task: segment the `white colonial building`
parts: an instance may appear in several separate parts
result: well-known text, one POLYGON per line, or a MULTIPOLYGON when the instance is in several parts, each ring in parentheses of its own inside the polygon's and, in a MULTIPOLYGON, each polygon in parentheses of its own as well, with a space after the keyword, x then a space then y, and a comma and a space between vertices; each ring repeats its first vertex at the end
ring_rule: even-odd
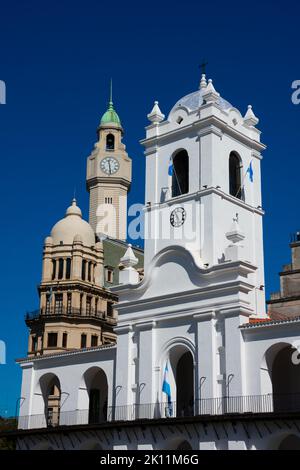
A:
MULTIPOLYGON (((216 92, 212 82, 203 75, 198 90, 180 99, 165 119, 156 101, 148 117, 151 123, 146 130, 146 138, 142 141, 146 157, 145 218, 145 259, 143 280, 135 267, 138 261, 131 246, 124 250, 118 284, 109 290, 117 298, 117 344, 107 344, 26 358, 19 361, 23 371, 18 442, 19 448, 88 449, 256 449, 300 447, 300 419, 296 416, 300 409, 300 371, 297 350, 300 334, 300 321, 298 317, 273 320, 267 316, 265 310, 261 183, 261 152, 266 148, 260 141, 260 132, 257 128, 258 121, 250 105, 244 115, 216 92), (51 399, 56 401, 56 416, 49 418, 51 399), (170 396, 163 392, 164 376, 170 385, 170 396)), ((100 195, 102 178, 98 177, 91 180, 100 195)))

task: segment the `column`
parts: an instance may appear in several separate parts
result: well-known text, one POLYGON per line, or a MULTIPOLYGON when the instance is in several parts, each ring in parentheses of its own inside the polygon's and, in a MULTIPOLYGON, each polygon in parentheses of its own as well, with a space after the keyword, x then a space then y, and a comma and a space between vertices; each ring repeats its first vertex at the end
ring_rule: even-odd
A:
POLYGON ((210 412, 213 405, 213 400, 217 395, 217 378, 216 355, 216 348, 215 311, 210 311, 199 314, 193 316, 197 322, 197 345, 196 349, 197 355, 195 359, 196 361, 195 386, 195 399, 198 400, 198 411, 203 414, 210 412))
POLYGON ((82 241, 75 241, 73 245, 73 253, 71 267, 71 278, 75 280, 77 279, 81 279, 82 259, 82 254, 81 252, 83 244, 82 241))
POLYGON ((132 405, 132 376, 131 378, 132 370, 132 325, 124 325, 115 327, 115 331, 118 336, 118 343, 116 361, 117 366, 116 368, 115 399, 116 411, 115 409, 116 414, 115 419, 119 418, 122 419, 129 418, 129 410, 128 405, 132 405))
MULTIPOLYGON (((141 413, 154 413, 154 406, 156 399, 155 395, 154 372, 154 367, 155 335, 156 329, 155 331, 156 321, 149 321, 136 325, 135 326, 135 331, 139 333, 138 364, 137 363, 138 371, 137 395, 137 400, 141 406, 141 413), (153 411, 151 407, 143 407, 143 405, 148 405, 153 403, 153 411)), ((142 416, 141 417, 150 418, 154 416, 142 416)))
POLYGON ((246 317, 241 313, 241 309, 220 311, 220 315, 225 316, 225 353, 226 375, 227 395, 232 396, 242 396, 245 392, 245 371, 244 346, 240 325, 246 322, 246 317))

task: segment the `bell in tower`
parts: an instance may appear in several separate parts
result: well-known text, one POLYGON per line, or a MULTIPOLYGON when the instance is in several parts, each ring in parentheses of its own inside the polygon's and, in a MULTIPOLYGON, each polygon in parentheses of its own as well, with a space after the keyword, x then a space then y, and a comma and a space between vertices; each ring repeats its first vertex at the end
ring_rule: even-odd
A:
POLYGON ((127 225, 127 193, 130 187, 131 179, 131 160, 128 156, 125 145, 122 143, 123 131, 120 119, 114 108, 112 97, 112 82, 111 84, 108 108, 102 117, 97 132, 98 139, 91 154, 88 158, 87 167, 87 188, 90 194, 89 217, 89 222, 95 233, 100 238, 108 237, 126 241, 127 225))

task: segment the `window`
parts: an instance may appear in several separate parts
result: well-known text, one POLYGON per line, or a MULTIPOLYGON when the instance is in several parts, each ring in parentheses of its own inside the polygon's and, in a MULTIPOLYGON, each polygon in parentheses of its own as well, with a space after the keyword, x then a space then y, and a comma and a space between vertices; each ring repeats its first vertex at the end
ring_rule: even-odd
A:
POLYGON ((86 278, 86 264, 87 264, 86 260, 83 260, 82 263, 82 280, 85 280, 86 278))
POLYGON ((57 333, 48 333, 48 344, 47 342, 48 347, 56 347, 57 345, 57 337, 58 337, 57 333))
POLYGON ((80 294, 80 315, 82 315, 82 310, 83 298, 83 294, 80 294))
POLYGON ((235 152, 231 152, 230 154, 229 161, 229 191, 231 195, 237 198, 242 199, 242 195, 241 174, 241 162, 239 157, 235 152))
POLYGON ((92 282, 91 281, 92 265, 92 262, 89 262, 88 265, 88 281, 92 282))
POLYGON ((112 204, 113 202, 113 198, 111 197, 105 197, 105 204, 112 204))
POLYGON ((64 261, 61 257, 58 262, 59 263, 58 272, 58 279, 62 279, 63 278, 64 262, 64 261))
POLYGON ((45 312, 46 314, 50 314, 51 312, 51 294, 46 294, 46 308, 45 312))
POLYGON ((56 276, 56 260, 52 260, 52 280, 54 280, 56 276))
POLYGON ((172 197, 175 197, 184 194, 188 193, 189 189, 189 160, 188 153, 184 150, 180 150, 173 158, 173 162, 172 183, 172 197))
POLYGON ((106 149, 109 150, 114 150, 115 146, 115 138, 113 134, 108 134, 106 138, 106 149))
POLYGON ((111 302, 107 302, 107 316, 108 316, 112 317, 113 315, 113 303, 111 302))
POLYGON ((62 347, 65 348, 67 348, 67 333, 63 333, 62 343, 62 347))
POLYGON ((114 273, 113 268, 106 268, 106 281, 109 283, 113 283, 114 277, 114 273))
POLYGON ((87 338, 86 334, 82 334, 81 337, 81 348, 86 348, 87 342, 87 338))
POLYGON ((98 336, 96 335, 92 335, 91 338, 91 346, 94 347, 98 346, 98 336))
POLYGON ((66 279, 70 279, 71 275, 71 259, 69 258, 67 258, 66 263, 66 279))
POLYGON ((35 351, 36 353, 38 344, 38 340, 37 336, 33 336, 32 339, 32 345, 31 349, 34 353, 35 351))
POLYGON ((53 312, 57 315, 62 314, 63 308, 63 294, 55 294, 55 312, 53 312))
POLYGON ((86 314, 89 315, 91 314, 91 302, 92 298, 89 296, 87 296, 86 301, 86 314))

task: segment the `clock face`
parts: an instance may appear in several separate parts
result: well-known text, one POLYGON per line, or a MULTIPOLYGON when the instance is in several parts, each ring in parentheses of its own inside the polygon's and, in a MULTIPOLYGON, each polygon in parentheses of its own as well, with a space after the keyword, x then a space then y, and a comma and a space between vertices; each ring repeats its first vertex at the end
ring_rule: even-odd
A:
POLYGON ((105 158, 101 160, 100 165, 101 170, 106 174, 109 175, 115 174, 119 169, 120 165, 118 161, 113 157, 105 157, 105 158))
POLYGON ((178 207, 173 210, 170 215, 170 222, 173 227, 177 227, 181 226, 185 222, 186 216, 186 212, 184 208, 180 207, 178 207))

